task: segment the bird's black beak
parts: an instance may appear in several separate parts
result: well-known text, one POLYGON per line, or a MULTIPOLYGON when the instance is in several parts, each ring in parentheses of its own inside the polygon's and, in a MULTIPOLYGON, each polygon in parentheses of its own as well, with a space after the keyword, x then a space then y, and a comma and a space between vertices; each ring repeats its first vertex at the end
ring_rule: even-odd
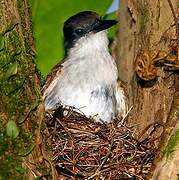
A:
POLYGON ((94 32, 98 32, 109 28, 118 23, 117 22, 116 20, 101 20, 96 24, 95 25, 92 31, 94 32))

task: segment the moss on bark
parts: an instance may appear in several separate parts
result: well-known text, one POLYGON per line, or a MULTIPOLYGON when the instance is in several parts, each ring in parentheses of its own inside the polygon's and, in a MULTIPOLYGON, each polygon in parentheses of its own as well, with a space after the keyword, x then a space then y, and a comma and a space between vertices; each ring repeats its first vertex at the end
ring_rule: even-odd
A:
POLYGON ((28 6, 26 0, 0 0, 0 25, 1 23, 0 32, 0 163, 0 179, 23 179, 25 170, 22 166, 22 162, 24 161, 24 157, 31 153, 35 146, 35 130, 38 125, 38 121, 36 113, 36 109, 41 100, 40 93, 40 87, 36 68, 34 62, 34 48, 31 30, 31 25, 28 6), (19 131, 17 138, 7 136, 7 123, 11 120, 15 122, 19 131))

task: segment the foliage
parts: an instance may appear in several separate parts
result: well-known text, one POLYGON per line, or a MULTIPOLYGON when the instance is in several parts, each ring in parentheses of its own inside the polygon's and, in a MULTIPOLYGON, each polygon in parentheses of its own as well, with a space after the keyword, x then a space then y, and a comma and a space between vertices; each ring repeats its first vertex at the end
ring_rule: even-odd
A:
MULTIPOLYGON (((108 28, 108 35, 109 41, 112 41, 114 38, 116 34, 117 30, 117 24, 116 26, 112 26, 109 30, 108 28)), ((107 14, 104 16, 104 19, 110 19, 108 20, 112 19, 116 19, 117 17, 116 12, 111 12, 113 13, 107 14)))
POLYGON ((16 138, 17 139, 12 139, 15 137, 9 137, 5 134, 7 133, 1 129, 0 130, 0 163, 0 180, 9 179, 22 179, 23 175, 24 177, 25 170, 22 166, 22 162, 23 160, 22 158, 24 154, 26 155, 27 153, 33 151, 29 148, 33 145, 34 138, 27 133, 24 133, 22 130, 16 138))
POLYGON ((9 122, 8 120, 7 127, 6 128, 7 134, 10 138, 15 139, 19 134, 19 129, 15 122, 15 121, 10 120, 9 122))
POLYGON ((35 109, 33 112, 31 106, 39 100, 40 88, 38 84, 38 80, 35 65, 33 62, 34 56, 32 39, 29 19, 27 5, 24 0, 18 0, 16 4, 11 1, 4 1, 4 3, 0 3, 0 19, 1 23, 0 34, 0 180, 11 179, 23 179, 26 172, 22 165, 22 163, 27 155, 33 151, 35 136, 35 131, 37 127, 37 119, 35 109), (18 17, 18 22, 15 18, 14 17, 18 17), (5 9, 7 6, 10 10, 5 9), (14 19, 11 19, 12 16, 14 19))
POLYGON ((166 147, 164 151, 164 155, 168 158, 172 156, 173 152, 175 151, 177 146, 179 143, 179 129, 177 129, 174 135, 171 136, 166 147))

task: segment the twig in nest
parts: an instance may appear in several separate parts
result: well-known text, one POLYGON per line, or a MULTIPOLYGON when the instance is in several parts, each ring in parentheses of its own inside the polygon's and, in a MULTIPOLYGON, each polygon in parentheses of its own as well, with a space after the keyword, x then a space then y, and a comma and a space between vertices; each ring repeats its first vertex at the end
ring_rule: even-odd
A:
POLYGON ((113 140, 112 138, 111 143, 109 147, 109 150, 104 159, 96 171, 92 176, 88 178, 88 180, 93 179, 95 177, 100 175, 100 171, 105 163, 108 159, 111 153, 114 142, 114 138, 113 140))
POLYGON ((73 140, 72 136, 70 132, 68 130, 58 118, 56 118, 58 122, 68 135, 71 139, 72 140, 73 140))
POLYGON ((133 108, 133 107, 132 105, 125 115, 121 121, 120 121, 118 126, 119 128, 119 125, 124 124, 124 121, 130 112, 133 108))

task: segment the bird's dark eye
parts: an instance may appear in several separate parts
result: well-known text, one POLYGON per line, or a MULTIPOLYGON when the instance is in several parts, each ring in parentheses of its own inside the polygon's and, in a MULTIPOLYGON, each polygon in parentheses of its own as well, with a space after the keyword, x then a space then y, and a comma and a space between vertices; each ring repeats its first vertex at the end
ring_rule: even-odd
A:
POLYGON ((75 28, 75 33, 79 35, 83 35, 84 31, 82 28, 77 28, 76 30, 75 28))

